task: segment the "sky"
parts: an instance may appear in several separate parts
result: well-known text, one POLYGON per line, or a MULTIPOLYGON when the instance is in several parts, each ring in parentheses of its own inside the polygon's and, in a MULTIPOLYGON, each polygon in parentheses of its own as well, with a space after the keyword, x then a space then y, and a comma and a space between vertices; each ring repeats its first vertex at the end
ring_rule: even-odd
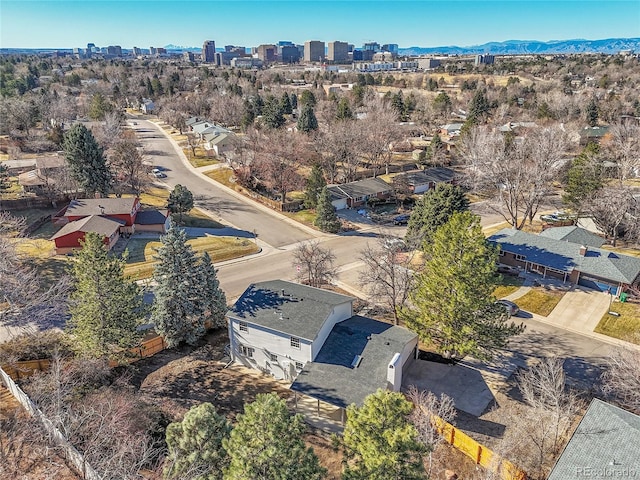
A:
POLYGON ((357 46, 369 41, 399 44, 400 48, 414 46, 479 45, 490 41, 592 39, 640 37, 640 0, 451 0, 429 1, 401 0, 282 0, 278 1, 208 0, 140 0, 118 1, 90 0, 0 0, 0 48, 63 48, 84 47, 90 42, 98 46, 119 45, 124 48, 174 45, 199 47, 206 40, 215 40, 217 48, 230 44, 248 47, 285 40, 302 43, 307 40, 346 41, 357 46))

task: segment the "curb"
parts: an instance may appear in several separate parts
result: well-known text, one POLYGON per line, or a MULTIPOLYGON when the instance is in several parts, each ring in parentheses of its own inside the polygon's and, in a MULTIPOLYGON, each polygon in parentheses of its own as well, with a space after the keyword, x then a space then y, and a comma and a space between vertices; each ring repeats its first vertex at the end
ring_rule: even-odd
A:
POLYGON ((165 137, 170 141, 179 157, 182 161, 183 165, 194 174, 222 189, 239 200, 250 204, 266 213, 278 218, 286 222, 290 225, 308 233, 315 237, 323 237, 332 235, 318 231, 291 219, 285 215, 273 210, 266 206, 243 195, 235 190, 212 179, 196 169, 188 160, 182 149, 171 135, 162 128, 157 121, 150 119, 148 121, 154 124, 165 137))

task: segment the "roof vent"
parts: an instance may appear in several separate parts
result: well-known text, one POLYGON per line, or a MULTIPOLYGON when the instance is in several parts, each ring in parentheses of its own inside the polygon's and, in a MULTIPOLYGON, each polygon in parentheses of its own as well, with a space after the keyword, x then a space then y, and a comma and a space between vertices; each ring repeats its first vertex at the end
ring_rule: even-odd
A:
POLYGON ((362 356, 360 355, 355 355, 355 356, 351 364, 351 367, 354 368, 358 368, 362 360, 362 356))

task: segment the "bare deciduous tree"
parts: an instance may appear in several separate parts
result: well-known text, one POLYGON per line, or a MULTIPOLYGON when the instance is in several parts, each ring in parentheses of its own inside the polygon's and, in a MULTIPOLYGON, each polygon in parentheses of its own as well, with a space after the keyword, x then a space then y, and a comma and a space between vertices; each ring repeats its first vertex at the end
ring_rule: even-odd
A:
POLYGON ((330 283, 332 279, 336 274, 334 264, 335 256, 330 250, 322 248, 317 241, 308 241, 300 244, 294 251, 294 259, 293 264, 297 271, 297 279, 301 282, 316 287, 330 283))
POLYGON ((418 440, 426 447, 429 458, 429 464, 427 470, 427 475, 430 476, 432 472, 433 458, 433 454, 439 444, 445 441, 439 431, 439 420, 450 423, 456 418, 456 412, 453 400, 444 393, 439 397, 431 392, 423 391, 418 390, 415 386, 411 385, 408 390, 407 395, 410 401, 415 405, 410 417, 411 421, 418 431, 419 435, 418 440))
POLYGON ((605 393, 617 401, 622 407, 640 415, 640 351, 632 349, 622 348, 614 350, 608 359, 608 366, 602 377, 603 383, 602 389, 605 393))
POLYGON ((617 164, 618 178, 621 182, 640 173, 640 127, 637 123, 627 122, 614 124, 610 129, 608 133, 603 140, 604 150, 607 156, 617 164))
POLYGON ((638 202, 635 198, 633 190, 629 187, 619 183, 617 184, 604 187, 597 192, 592 198, 587 201, 587 208, 597 226, 611 239, 614 247, 621 233, 627 233, 623 228, 627 222, 631 224, 630 233, 637 227, 637 220, 640 209, 638 202))
POLYGON ((358 137, 357 149, 368 161, 376 177, 384 167, 385 174, 388 174, 392 153, 390 146, 393 141, 398 139, 400 134, 398 128, 397 113, 392 106, 376 98, 366 103, 367 110, 365 119, 356 121, 355 125, 360 133, 358 137))
POLYGON ((122 186, 129 186, 136 195, 139 195, 143 187, 148 181, 147 173, 148 171, 143 162, 143 157, 134 133, 129 131, 123 133, 122 138, 113 145, 108 154, 109 166, 112 172, 116 173, 116 180, 114 184, 117 193, 124 193, 122 186))
POLYGON ((394 324, 399 325, 399 310, 408 299, 412 284, 413 277, 410 268, 411 257, 406 253, 400 252, 401 241, 396 241, 382 236, 374 245, 368 244, 360 253, 360 258, 365 264, 366 268, 360 273, 359 282, 367 291, 371 300, 382 304, 394 314, 394 324))

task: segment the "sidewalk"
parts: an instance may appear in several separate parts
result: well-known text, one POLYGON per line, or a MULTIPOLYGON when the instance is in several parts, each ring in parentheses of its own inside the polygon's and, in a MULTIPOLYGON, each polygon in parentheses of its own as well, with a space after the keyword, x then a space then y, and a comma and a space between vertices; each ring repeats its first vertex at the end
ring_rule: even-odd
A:
MULTIPOLYGON (((640 345, 635 344, 601 334, 593 331, 609 308, 610 299, 608 294, 574 285, 566 293, 550 314, 546 317, 530 312, 526 312, 536 321, 578 334, 582 335, 610 344, 640 351, 640 345)), ((523 296, 531 290, 531 286, 523 286, 515 292, 505 297, 506 300, 514 301, 523 296)))

